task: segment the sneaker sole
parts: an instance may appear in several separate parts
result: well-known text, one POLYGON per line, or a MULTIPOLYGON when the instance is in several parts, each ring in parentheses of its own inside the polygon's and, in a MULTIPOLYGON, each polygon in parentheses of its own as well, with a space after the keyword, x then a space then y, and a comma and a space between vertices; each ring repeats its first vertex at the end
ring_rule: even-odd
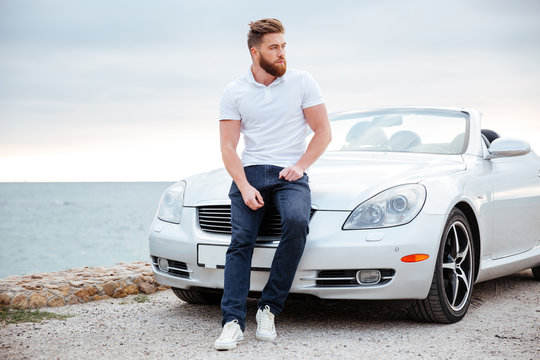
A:
POLYGON ((230 350, 236 348, 237 344, 235 341, 234 343, 220 344, 218 344, 214 343, 214 348, 217 350, 221 351, 226 350, 230 350))
POLYGON ((243 340, 243 336, 240 336, 236 341, 228 343, 219 343, 215 342, 214 344, 214 348, 217 350, 229 350, 233 349, 237 347, 237 343, 243 340))
POLYGON ((256 339, 263 341, 272 341, 276 339, 277 335, 277 333, 272 335, 265 335, 257 333, 256 334, 256 339))

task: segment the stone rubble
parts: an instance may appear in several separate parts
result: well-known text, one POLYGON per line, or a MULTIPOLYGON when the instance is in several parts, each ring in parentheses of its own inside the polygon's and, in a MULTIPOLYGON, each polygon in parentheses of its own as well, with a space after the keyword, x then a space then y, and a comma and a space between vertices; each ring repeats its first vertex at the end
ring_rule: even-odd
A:
POLYGON ((170 287, 159 285, 154 278, 151 266, 148 262, 136 262, 134 263, 119 263, 111 267, 95 266, 71 269, 63 271, 48 273, 42 273, 20 276, 11 276, 0 279, 0 306, 6 306, 26 309, 28 308, 57 307, 69 304, 74 304, 113 298, 120 298, 141 293, 151 294, 157 291, 165 290, 170 287))

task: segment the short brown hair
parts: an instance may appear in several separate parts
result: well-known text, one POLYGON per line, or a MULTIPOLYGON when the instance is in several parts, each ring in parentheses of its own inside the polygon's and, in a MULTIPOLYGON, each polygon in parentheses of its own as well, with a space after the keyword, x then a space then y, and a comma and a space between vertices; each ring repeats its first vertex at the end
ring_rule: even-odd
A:
POLYGON ((248 33, 248 38, 247 42, 248 44, 248 48, 256 47, 260 45, 263 35, 270 33, 283 33, 285 32, 284 28, 282 24, 279 20, 272 18, 267 18, 259 20, 249 23, 250 29, 248 33))

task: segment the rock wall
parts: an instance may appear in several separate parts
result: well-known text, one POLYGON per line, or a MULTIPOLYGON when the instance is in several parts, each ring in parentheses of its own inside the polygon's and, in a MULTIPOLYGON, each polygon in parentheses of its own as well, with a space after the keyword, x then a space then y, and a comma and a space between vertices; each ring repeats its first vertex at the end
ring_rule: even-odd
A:
POLYGON ((168 289, 168 287, 159 285, 155 281, 150 264, 145 262, 126 263, 120 263, 112 267, 95 266, 71 269, 63 271, 48 273, 43 273, 21 276, 11 276, 0 279, 0 305, 21 308, 32 308, 53 307, 112 298, 120 298, 141 293, 149 294, 162 290, 168 289))

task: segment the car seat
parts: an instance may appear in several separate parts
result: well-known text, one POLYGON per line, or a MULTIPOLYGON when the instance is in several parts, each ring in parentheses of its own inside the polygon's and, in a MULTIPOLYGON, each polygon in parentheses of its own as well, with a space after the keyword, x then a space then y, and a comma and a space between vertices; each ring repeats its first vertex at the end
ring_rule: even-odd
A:
POLYGON ((421 144, 421 140, 419 136, 415 133, 411 131, 407 130, 403 130, 395 133, 390 137, 389 141, 389 145, 392 150, 403 151, 407 150, 407 149, 421 144))

